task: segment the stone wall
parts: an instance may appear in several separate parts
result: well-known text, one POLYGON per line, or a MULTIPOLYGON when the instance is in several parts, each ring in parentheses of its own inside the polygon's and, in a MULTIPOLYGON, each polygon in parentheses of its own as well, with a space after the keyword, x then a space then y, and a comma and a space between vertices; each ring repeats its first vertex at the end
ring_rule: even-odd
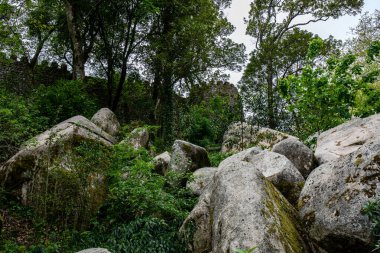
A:
POLYGON ((36 65, 33 71, 31 70, 28 62, 26 58, 17 59, 15 58, 9 58, 0 60, 0 86, 6 87, 11 90, 16 92, 19 94, 23 94, 29 92, 32 88, 36 87, 41 84, 48 85, 52 84, 61 79, 71 79, 71 74, 68 70, 66 65, 62 64, 60 67, 56 62, 49 63, 46 61, 41 62, 40 64, 36 65))

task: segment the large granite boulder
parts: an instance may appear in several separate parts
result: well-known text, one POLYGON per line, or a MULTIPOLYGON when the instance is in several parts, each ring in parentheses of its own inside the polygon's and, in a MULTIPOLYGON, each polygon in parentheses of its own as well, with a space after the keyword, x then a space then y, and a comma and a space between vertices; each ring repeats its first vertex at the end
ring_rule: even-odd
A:
POLYGON ((223 138, 223 142, 221 151, 225 153, 230 152, 239 152, 246 149, 250 147, 256 146, 264 148, 271 148, 277 143, 287 138, 296 138, 289 135, 278 131, 267 128, 262 128, 255 126, 250 125, 244 122, 238 122, 230 125, 225 133, 223 138))
POLYGON ((224 167, 231 163, 235 163, 237 161, 244 161, 253 164, 255 168, 259 170, 292 204, 296 204, 301 191, 305 181, 302 175, 292 163, 284 156, 280 154, 272 152, 255 147, 248 149, 229 157, 220 163, 219 167, 224 167))
POLYGON ((171 160, 171 156, 169 152, 168 153, 167 151, 163 153, 155 157, 154 156, 153 163, 154 161, 155 170, 158 174, 165 175, 167 171, 171 160))
POLYGON ((314 156, 313 151, 300 141, 296 139, 292 138, 287 138, 278 143, 274 145, 272 151, 283 155, 289 159, 301 173, 305 178, 309 177, 308 176, 315 167, 316 163, 314 156))
POLYGON ((118 121, 116 116, 110 109, 106 108, 102 108, 96 113, 95 113, 91 119, 91 123, 92 122, 110 135, 115 136, 119 133, 120 129, 120 124, 118 121))
POLYGON ((317 145, 315 153, 315 156, 320 164, 337 159, 341 157, 354 152, 360 148, 364 144, 376 137, 380 135, 380 113, 366 118, 355 118, 345 123, 320 134, 317 141, 317 145))
POLYGON ((179 173, 186 173, 193 172, 199 168, 206 167, 210 166, 210 162, 209 160, 207 151, 202 147, 195 145, 185 141, 180 140, 176 140, 172 147, 172 154, 170 163, 169 170, 179 173))
POLYGON ((362 208, 368 201, 375 200, 380 193, 380 137, 369 141, 355 151, 339 158, 337 160, 328 162, 315 169, 309 176, 301 193, 299 201, 299 206, 300 214, 309 233, 311 238, 314 240, 327 251, 336 253, 371 252, 372 246, 371 225, 367 216, 362 213, 362 208))
POLYGON ((219 167, 212 181, 202 194, 198 203, 184 222, 181 231, 185 231, 191 224, 195 224, 195 231, 189 247, 191 252, 198 253, 206 252, 221 253, 231 253, 238 249, 245 250, 257 246, 254 252, 261 253, 271 252, 276 253, 305 253, 310 252, 301 236, 301 229, 298 224, 296 211, 281 194, 262 174, 254 164, 242 161, 233 161, 219 167))
POLYGON ((149 132, 146 128, 142 127, 141 128, 137 128, 132 131, 125 140, 122 141, 122 143, 127 143, 133 147, 135 149, 144 148, 148 148, 149 142, 149 132))
MULTIPOLYGON (((59 168, 69 172, 72 164, 70 158, 71 151, 77 146, 84 142, 88 142, 99 143, 105 146, 110 146, 116 143, 116 139, 105 132, 93 123, 82 116, 75 116, 59 124, 28 141, 26 145, 0 168, 0 184, 8 190, 12 192, 21 199, 23 203, 28 203, 31 191, 37 189, 37 185, 42 183, 37 181, 46 180, 46 175, 54 175, 49 171, 59 168)), ((104 187, 102 177, 94 174, 89 179, 88 189, 92 192, 99 192, 95 190, 97 189, 103 194, 104 187)), ((88 196, 91 198, 95 196, 88 196)))
POLYGON ((187 183, 186 187, 194 194, 198 196, 202 194, 204 190, 212 180, 214 176, 217 171, 217 168, 213 167, 206 167, 196 170, 193 174, 193 180, 187 182, 187 183))

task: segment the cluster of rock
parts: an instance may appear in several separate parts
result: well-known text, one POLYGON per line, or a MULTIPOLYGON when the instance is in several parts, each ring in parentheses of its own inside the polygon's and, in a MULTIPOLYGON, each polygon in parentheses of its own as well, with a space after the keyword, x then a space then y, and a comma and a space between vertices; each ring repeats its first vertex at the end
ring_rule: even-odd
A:
MULTIPOLYGON (((195 230, 189 250, 196 253, 207 252, 233 252, 237 249, 249 249, 256 246, 255 252, 311 252, 315 253, 338 252, 370 252, 374 244, 369 218, 361 212, 363 207, 368 201, 373 201, 379 193, 380 173, 380 114, 363 119, 355 119, 319 135, 315 154, 296 138, 282 134, 272 137, 273 142, 267 146, 259 144, 261 140, 255 140, 257 133, 250 137, 245 132, 244 139, 249 143, 255 143, 262 147, 249 148, 227 158, 216 168, 202 168, 194 172, 195 181, 188 183, 188 187, 196 194, 200 195, 198 203, 185 221, 181 229, 185 231, 195 224, 195 230), (271 151, 262 149, 263 147, 272 148, 271 151)), ((231 129, 239 130, 235 123, 226 134, 225 138, 231 140, 231 129)))
MULTIPOLYGON (((54 170, 54 164, 59 163, 61 167, 70 170, 71 165, 69 156, 72 149, 84 141, 93 141, 108 146, 114 145, 117 141, 116 134, 120 126, 112 111, 106 108, 103 108, 95 114, 91 121, 82 116, 76 116, 62 122, 41 134, 28 141, 21 149, 0 168, 0 184, 20 197, 23 203, 28 203, 33 186, 36 185, 36 180, 44 180, 39 176, 45 169, 50 167, 54 170)), ((88 182, 89 185, 94 185, 101 190, 105 187, 100 183, 88 182)), ((93 179, 98 181, 98 176, 94 175, 93 179)))
MULTIPOLYGON (((369 201, 374 200, 379 193, 380 165, 380 114, 363 119, 355 119, 319 135, 315 153, 295 137, 269 129, 256 128, 245 123, 237 123, 230 126, 224 137, 223 152, 236 152, 220 163, 218 167, 211 167, 207 152, 204 148, 181 140, 175 140, 171 153, 166 152, 154 158, 156 172, 163 175, 169 172, 182 174, 193 173, 194 180, 179 183, 186 186, 200 199, 181 227, 181 232, 195 228, 189 248, 190 252, 199 253, 208 252, 225 253, 257 247, 254 252, 303 253, 370 252, 373 246, 370 221, 361 211, 363 206, 369 201)), ((0 184, 15 193, 27 204, 33 181, 43 166, 58 160, 64 168, 70 169, 70 160, 64 158, 68 151, 84 140, 93 141, 109 146, 116 144, 120 125, 115 116, 109 109, 103 108, 89 120, 81 116, 70 118, 34 138, 0 168, 0 184)), ((142 127, 133 131, 124 142, 135 148, 149 147, 149 132, 142 127)), ((88 182, 93 187, 104 187, 102 179, 95 182, 88 182)), ((104 249, 88 249, 83 252, 109 252, 104 249)))

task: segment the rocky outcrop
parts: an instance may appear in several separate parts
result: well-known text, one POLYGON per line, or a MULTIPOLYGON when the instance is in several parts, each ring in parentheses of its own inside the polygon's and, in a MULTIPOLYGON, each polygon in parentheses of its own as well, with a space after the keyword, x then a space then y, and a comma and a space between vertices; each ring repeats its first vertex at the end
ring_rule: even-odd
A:
POLYGON ((244 122, 238 122, 230 125, 225 133, 223 138, 223 142, 221 151, 225 153, 230 152, 237 152, 241 151, 250 147, 256 146, 264 148, 271 148, 277 143, 287 138, 296 138, 290 135, 267 128, 262 128, 250 125, 244 122))
POLYGON ((203 192, 204 190, 212 180, 214 176, 217 171, 217 168, 213 167, 206 167, 196 170, 193 174, 193 180, 187 182, 187 186, 186 187, 194 194, 200 196, 203 192))
POLYGON ((290 161, 283 155, 272 152, 258 148, 250 148, 234 155, 229 157, 220 163, 219 167, 225 167, 229 164, 234 163, 238 161, 242 161, 250 163, 256 167, 268 180, 272 182, 277 189, 293 204, 297 203, 298 198, 303 186, 305 181, 302 175, 290 161))
POLYGON ((99 127, 104 131, 113 136, 115 136, 119 133, 120 129, 120 124, 118 121, 116 116, 110 109, 106 108, 101 108, 96 114, 95 113, 91 119, 91 123, 92 122, 99 127))
MULTIPOLYGON (((23 203, 27 203, 33 185, 37 185, 36 180, 44 180, 39 174, 58 167, 71 171, 70 153, 76 146, 85 141, 91 142, 100 143, 106 146, 110 146, 116 143, 116 139, 105 132, 90 121, 82 116, 76 116, 57 125, 32 139, 15 155, 0 168, 0 184, 8 190, 12 192, 22 199, 23 203)), ((96 192, 93 187, 97 188, 102 192, 103 184, 100 175, 92 175, 89 184, 91 191, 96 192)))
MULTIPOLYGON (((356 150, 338 158, 333 161, 327 162, 314 170, 309 176, 302 191, 299 201, 299 206, 300 214, 309 233, 311 238, 314 240, 327 251, 336 253, 345 252, 370 252, 372 248, 371 245, 372 240, 370 227, 371 226, 367 216, 363 215, 361 211, 363 207, 368 201, 373 200, 380 194, 380 138, 376 138, 368 141, 356 150)), ((346 127, 338 127, 338 129, 343 129, 346 127)), ((348 152, 350 149, 342 149, 348 152)), ((354 134, 353 138, 356 139, 354 134)))
POLYGON ((315 153, 316 158, 320 164, 335 160, 341 157, 354 152, 360 148, 364 144, 376 137, 380 135, 380 113, 366 118, 355 118, 345 123, 320 134, 317 141, 317 147, 315 153))
POLYGON ((185 141, 180 140, 176 140, 173 145, 172 150, 172 154, 170 163, 169 170, 179 173, 184 173, 193 172, 200 168, 210 166, 210 162, 209 160, 207 151, 202 147, 195 145, 185 141))
POLYGON ((132 131, 125 140, 124 140, 121 142, 127 143, 136 149, 143 148, 147 148, 149 144, 149 131, 145 128, 141 127, 143 128, 137 128, 132 131))
POLYGON ((281 253, 305 253, 309 251, 301 236, 296 211, 273 185, 264 177, 255 164, 243 161, 232 161, 220 166, 212 181, 201 196, 199 201, 185 221, 181 229, 183 231, 187 229, 190 223, 195 223, 195 231, 189 251, 196 253, 206 252, 221 253, 234 252, 238 249, 245 250, 257 246, 255 252, 262 253, 272 252, 281 253))
POLYGON ((167 151, 163 153, 155 157, 154 156, 153 163, 154 161, 155 170, 158 174, 165 175, 167 171, 171 160, 171 156, 169 152, 168 153, 167 151))
POLYGON ((90 248, 92 249, 87 249, 77 252, 78 253, 112 253, 106 249, 102 248, 90 248))
POLYGON ((314 156, 313 151, 308 148, 305 144, 298 140, 293 138, 287 138, 278 143, 274 145, 272 151, 283 155, 289 159, 301 173, 306 179, 308 176, 315 167, 316 164, 314 156))

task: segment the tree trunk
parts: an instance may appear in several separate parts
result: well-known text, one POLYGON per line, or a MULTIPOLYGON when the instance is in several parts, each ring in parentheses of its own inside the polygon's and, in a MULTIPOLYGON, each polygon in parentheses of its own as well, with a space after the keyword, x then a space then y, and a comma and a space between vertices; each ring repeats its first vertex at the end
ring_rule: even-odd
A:
POLYGON ((161 88, 162 87, 160 94, 160 121, 162 137, 166 145, 171 145, 174 140, 173 129, 173 96, 172 77, 171 70, 165 70, 163 76, 161 88))
POLYGON ((68 29, 72 45, 73 53, 73 79, 77 79, 84 80, 85 76, 85 67, 84 54, 79 32, 77 27, 75 13, 75 9, 71 3, 67 0, 64 1, 65 5, 67 19, 68 29))
POLYGON ((274 92, 273 73, 272 63, 271 61, 268 65, 267 78, 267 95, 268 105, 267 109, 268 123, 269 128, 274 129, 276 128, 275 114, 274 109, 275 111, 274 98, 274 92))

